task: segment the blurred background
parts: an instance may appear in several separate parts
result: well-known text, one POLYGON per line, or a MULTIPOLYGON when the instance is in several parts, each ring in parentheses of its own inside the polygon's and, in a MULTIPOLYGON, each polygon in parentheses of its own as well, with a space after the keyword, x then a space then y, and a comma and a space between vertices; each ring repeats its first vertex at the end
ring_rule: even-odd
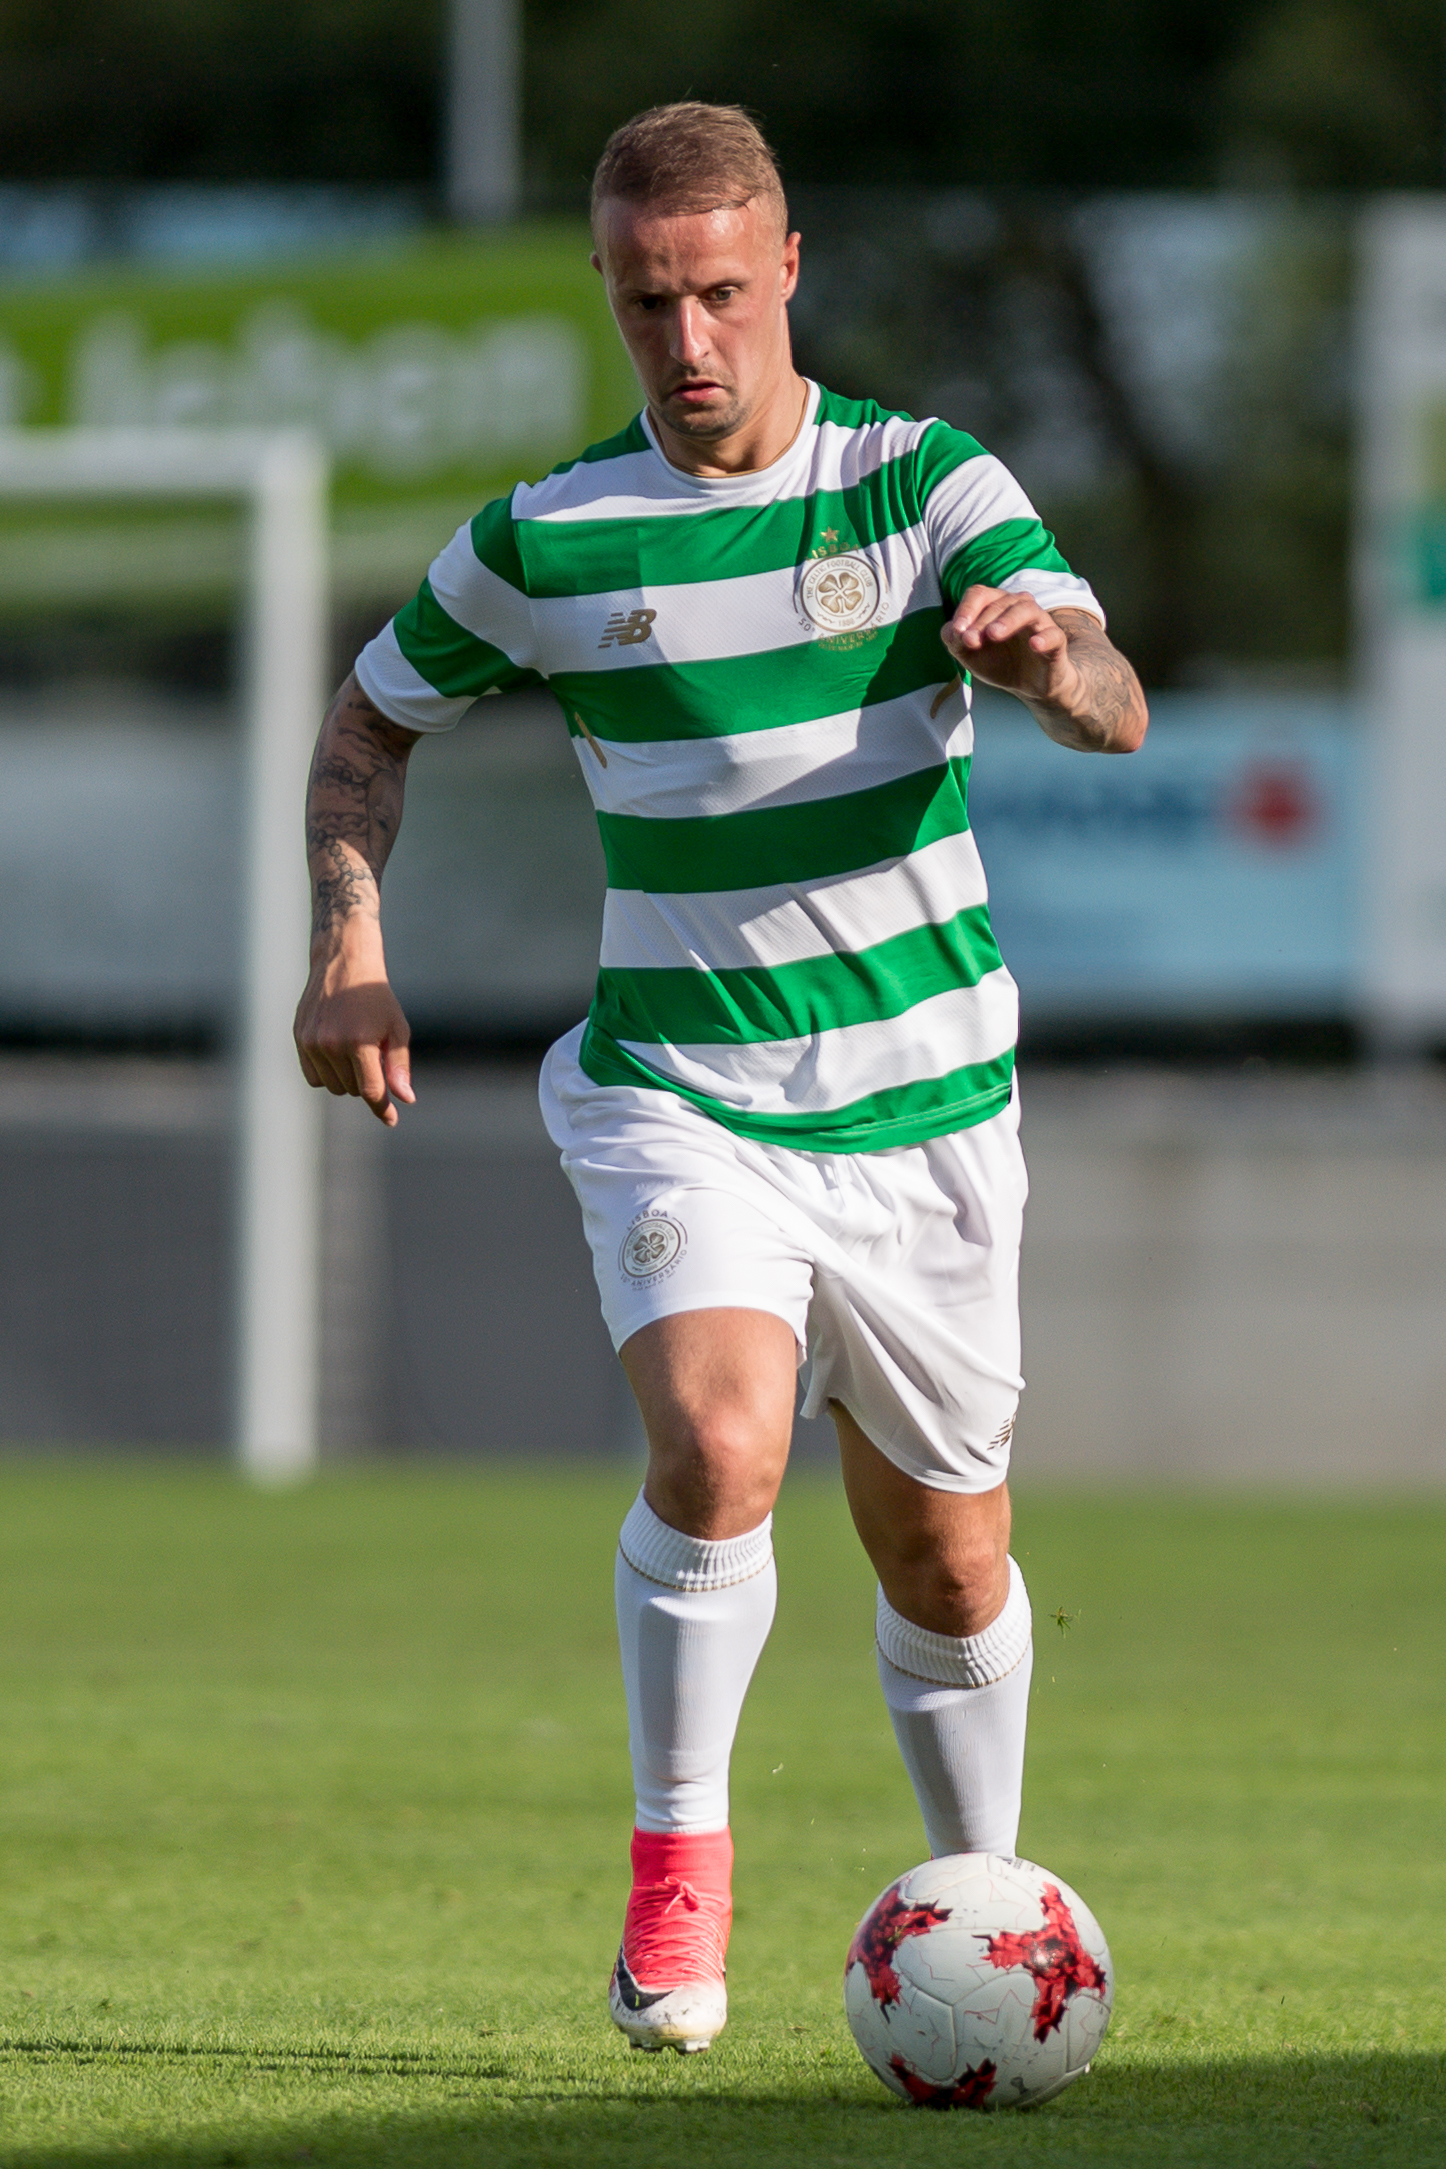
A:
MULTIPOLYGON (((778 148, 806 255, 794 319, 800 364, 836 389, 966 427, 1015 469, 1142 671, 1156 723, 1140 756, 1113 764, 1062 754, 1008 700, 981 699, 972 804, 1004 952, 1023 989, 1022 1074, 1034 1191, 1025 1261, 1026 1372, 1019 1473, 1352 1481, 1446 1477, 1446 164, 1446 8, 1413 0, 807 0, 668 8, 643 0, 81 0, 65 11, 0 0, 0 424, 306 423, 331 452, 333 674, 404 598, 462 517, 627 419, 635 392, 586 257, 586 186, 605 134, 645 104, 690 95, 749 104, 778 148)), ((0 1439, 31 1447, 224 1453, 234 1425, 234 1052, 241 906, 239 667, 245 548, 234 510, 11 502, 0 520, 0 1439)), ((549 700, 491 701, 413 759, 405 829, 386 881, 389 955, 415 1028, 420 1105, 391 1136, 351 1103, 326 1107, 321 1429, 324 1454, 635 1454, 636 1421, 601 1325, 576 1213, 535 1112, 538 1055, 588 1004, 603 876, 587 798, 549 700)))

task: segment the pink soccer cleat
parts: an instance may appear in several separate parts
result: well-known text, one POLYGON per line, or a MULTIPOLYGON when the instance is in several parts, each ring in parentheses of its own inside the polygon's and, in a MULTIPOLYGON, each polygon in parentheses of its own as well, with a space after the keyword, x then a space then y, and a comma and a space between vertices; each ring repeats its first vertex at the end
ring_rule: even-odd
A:
POLYGON ((727 1829, 703 1834, 634 1831, 631 1850, 633 1878, 622 1941, 609 1986, 610 2015, 634 2048, 655 2051, 670 2047, 684 2054, 705 2050, 726 2023, 725 1959, 731 1920, 732 1835, 727 1829))

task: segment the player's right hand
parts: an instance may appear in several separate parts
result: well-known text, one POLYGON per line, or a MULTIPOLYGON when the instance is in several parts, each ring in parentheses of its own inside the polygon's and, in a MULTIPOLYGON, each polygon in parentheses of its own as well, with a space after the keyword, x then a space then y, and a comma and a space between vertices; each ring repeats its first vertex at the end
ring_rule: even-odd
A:
POLYGON ((295 1016, 294 1035, 302 1070, 308 1084, 338 1095, 361 1097, 384 1124, 392 1127, 399 1121, 396 1101, 414 1105, 415 1097, 410 1076, 409 1027, 403 1011, 385 977, 348 983, 337 970, 339 960, 333 957, 315 964, 295 1016))

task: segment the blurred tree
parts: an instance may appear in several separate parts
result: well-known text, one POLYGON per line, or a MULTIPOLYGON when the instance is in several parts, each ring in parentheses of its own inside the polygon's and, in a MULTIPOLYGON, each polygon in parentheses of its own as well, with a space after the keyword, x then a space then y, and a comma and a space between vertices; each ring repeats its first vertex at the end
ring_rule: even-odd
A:
MULTIPOLYGON (((761 113, 795 181, 1111 187, 1212 185, 1223 179, 1354 186, 1431 185, 1442 173, 1443 9, 1439 0, 1091 0, 844 0, 690 0, 525 0, 527 146, 535 200, 576 204, 606 132, 640 106, 685 94, 744 101, 761 113)), ((69 0, 0 0, 0 176, 42 178, 432 182, 437 167, 444 0, 69 0)))
POLYGON ((437 156, 442 0, 68 0, 0 0, 0 177, 133 182, 168 181, 431 181, 437 156))
MULTIPOLYGON (((1346 404, 1340 367, 1348 253, 1342 205, 1324 211, 1321 232, 1283 245, 1225 344, 1214 438, 1232 457, 1213 462, 1163 429, 1120 341, 1108 275, 1065 193, 1227 186, 1344 189, 1441 184, 1446 0, 996 0, 650 0, 524 0, 528 182, 535 205, 577 208, 609 129, 646 104, 688 95, 745 102, 761 115, 803 205, 811 252, 797 316, 802 359, 841 391, 864 392, 973 427, 1016 466, 1081 562, 1098 569, 1123 634, 1156 685, 1188 678, 1213 656, 1252 665, 1339 661, 1345 649, 1346 404), (958 247, 929 237, 931 189, 973 189, 982 237, 958 247), (1070 449, 1094 447, 1072 480, 1043 441, 1041 415, 1070 449), (832 184, 871 190, 829 213, 809 192, 832 184)), ((437 176, 445 0, 69 0, 0 0, 0 177, 120 182, 277 180, 432 184, 437 176)))
POLYGON ((1446 11, 1436 0, 1274 0, 1254 10, 1221 82, 1219 177, 1248 185, 1322 185, 1351 188, 1409 185, 1439 187, 1443 179, 1442 108, 1446 85, 1443 45, 1446 11))
POLYGON ((760 111, 792 178, 817 182, 1129 185, 1166 183, 1207 177, 1210 90, 1259 1, 1097 0, 1087 9, 1047 0, 800 0, 782 11, 770 0, 696 0, 686 11, 659 0, 533 0, 529 19, 546 21, 546 35, 531 43, 532 139, 551 183, 574 186, 589 169, 599 138, 635 107, 680 94, 741 101, 760 111))

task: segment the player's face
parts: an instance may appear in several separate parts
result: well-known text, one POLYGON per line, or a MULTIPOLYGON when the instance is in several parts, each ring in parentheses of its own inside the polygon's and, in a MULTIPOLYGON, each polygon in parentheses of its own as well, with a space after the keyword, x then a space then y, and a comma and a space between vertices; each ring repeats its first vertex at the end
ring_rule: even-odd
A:
POLYGON ((666 215, 615 199, 600 207, 595 264, 605 277, 612 309, 650 406, 668 427, 694 442, 712 443, 740 432, 792 376, 786 305, 797 284, 799 236, 782 234, 770 204, 755 202, 698 214, 666 215))

